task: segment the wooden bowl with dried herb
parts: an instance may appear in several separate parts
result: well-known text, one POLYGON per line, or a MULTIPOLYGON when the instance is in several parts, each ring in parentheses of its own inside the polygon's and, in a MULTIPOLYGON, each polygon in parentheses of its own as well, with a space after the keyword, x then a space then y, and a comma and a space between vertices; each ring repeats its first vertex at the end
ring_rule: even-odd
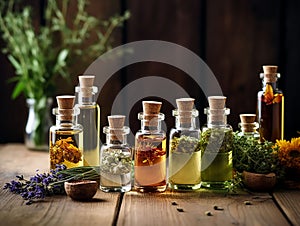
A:
POLYGON ((280 165, 277 149, 272 142, 264 141, 266 142, 260 142, 257 138, 252 137, 240 136, 237 132, 234 134, 233 151, 233 165, 236 171, 243 173, 243 182, 246 188, 257 191, 267 191, 273 189, 276 184, 277 179, 282 177, 283 173, 283 169, 280 165))

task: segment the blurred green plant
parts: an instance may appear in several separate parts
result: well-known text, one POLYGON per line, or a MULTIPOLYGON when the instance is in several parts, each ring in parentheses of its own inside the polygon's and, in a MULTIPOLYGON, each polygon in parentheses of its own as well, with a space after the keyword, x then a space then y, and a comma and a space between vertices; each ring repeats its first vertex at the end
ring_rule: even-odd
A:
POLYGON ((32 16, 34 9, 29 6, 21 7, 20 1, 15 0, 1 1, 0 6, 0 25, 2 37, 7 44, 2 50, 7 56, 15 71, 15 75, 8 81, 16 83, 11 98, 15 98, 24 93, 25 98, 31 98, 35 100, 35 110, 39 118, 37 120, 35 142, 40 144, 42 136, 38 136, 41 129, 47 103, 47 99, 55 94, 55 80, 60 77, 67 81, 71 78, 70 74, 73 66, 84 61, 91 62, 99 56, 111 48, 112 41, 111 36, 115 29, 123 25, 124 21, 130 17, 130 13, 126 11, 123 15, 116 15, 104 20, 99 19, 89 14, 86 10, 88 4, 88 0, 76 0, 77 6, 75 12, 70 13, 70 8, 71 0, 51 0, 45 1, 46 5, 43 13, 44 23, 39 26, 35 26, 32 16), (70 15, 75 15, 71 19, 70 15))

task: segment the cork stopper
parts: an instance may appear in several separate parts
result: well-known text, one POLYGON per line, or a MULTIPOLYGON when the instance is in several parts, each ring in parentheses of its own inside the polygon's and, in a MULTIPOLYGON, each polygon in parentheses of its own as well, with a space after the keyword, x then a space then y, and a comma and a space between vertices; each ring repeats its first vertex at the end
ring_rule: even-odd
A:
POLYGON ((193 108, 194 104, 194 100, 196 99, 190 98, 178 98, 180 99, 176 99, 176 102, 178 109, 179 112, 191 112, 193 108))
POLYGON ((85 97, 91 97, 92 95, 94 80, 95 76, 91 75, 81 75, 83 76, 78 76, 79 80, 80 89, 82 93, 82 96, 85 97))
POLYGON ((256 118, 256 114, 240 114, 240 119, 242 123, 254 123, 256 118))
POLYGON ((225 105, 227 97, 223 96, 209 96, 208 99, 210 109, 218 110, 219 109, 224 109, 225 107, 225 105))
POLYGON ((56 97, 58 106, 58 111, 60 119, 61 120, 72 120, 74 104, 75 104, 75 96, 69 95, 61 95, 63 96, 58 96, 56 97))
POLYGON ((277 80, 277 71, 278 67, 274 65, 266 65, 264 66, 263 67, 264 81, 268 83, 276 82, 277 80))
POLYGON ((176 99, 177 109, 178 107, 178 114, 180 122, 185 124, 187 123, 191 123, 192 113, 193 108, 195 99, 191 98, 178 98, 180 99, 176 99))
POLYGON ((116 129, 122 129, 124 127, 125 117, 124 115, 110 115, 112 116, 108 116, 109 127, 116 129))
POLYGON ((256 114, 240 114, 240 116, 241 124, 240 122, 241 130, 244 132, 255 132, 255 131, 257 128, 257 123, 255 122, 256 118, 256 114))
POLYGON ((160 112, 161 107, 162 103, 161 102, 153 101, 145 101, 141 102, 143 103, 143 109, 144 115, 155 116, 155 115, 157 116, 160 112))

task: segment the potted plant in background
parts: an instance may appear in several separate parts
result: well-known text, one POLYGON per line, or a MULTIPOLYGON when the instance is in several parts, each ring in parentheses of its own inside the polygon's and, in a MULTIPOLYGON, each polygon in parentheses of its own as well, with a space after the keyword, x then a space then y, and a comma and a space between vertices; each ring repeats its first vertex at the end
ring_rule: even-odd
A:
POLYGON ((274 147, 274 143, 266 141, 262 143, 259 142, 259 140, 253 137, 241 136, 237 133, 234 134, 233 151, 233 164, 234 168, 237 172, 242 173, 242 180, 246 188, 256 191, 269 191, 273 189, 278 179, 282 178, 284 173, 284 169, 280 165, 278 154, 278 148, 274 147))
POLYGON ((70 4, 75 1, 65 0, 60 1, 52 0, 46 1, 46 5, 43 13, 44 19, 44 23, 37 27, 32 18, 34 9, 28 6, 22 7, 13 0, 0 2, 0 26, 3 40, 7 43, 3 50, 15 70, 15 76, 9 80, 16 83, 14 90, 12 94, 12 98, 17 98, 20 94, 24 95, 30 107, 28 121, 26 126, 25 143, 29 149, 48 149, 48 137, 49 123, 50 116, 49 109, 51 105, 51 99, 55 94, 55 82, 58 78, 62 78, 65 82, 70 79, 72 67, 77 64, 86 62, 90 63, 103 53, 109 49, 111 45, 111 33, 118 27, 122 25, 125 20, 129 18, 128 12, 121 16, 117 15, 105 20, 100 20, 86 12, 87 0, 76 0, 77 6, 75 12, 70 14, 70 4), (73 18, 68 18, 73 14, 73 18))

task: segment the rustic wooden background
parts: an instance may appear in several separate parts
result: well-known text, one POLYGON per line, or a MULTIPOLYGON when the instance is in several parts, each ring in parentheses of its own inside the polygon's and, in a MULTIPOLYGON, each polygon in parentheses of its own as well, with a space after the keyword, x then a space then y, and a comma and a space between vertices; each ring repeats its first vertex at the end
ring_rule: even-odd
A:
MULTIPOLYGON (((228 97, 227 105, 232 111, 227 121, 236 129, 239 121, 239 113, 256 113, 256 96, 261 87, 259 76, 263 64, 275 64, 279 66, 279 72, 283 75, 278 84, 285 94, 285 138, 297 137, 297 131, 300 131, 300 111, 299 92, 300 76, 298 71, 300 55, 300 1, 294 0, 285 1, 281 0, 244 0, 240 1, 234 0, 219 1, 215 0, 191 0, 187 1, 179 0, 167 0, 163 1, 155 0, 148 1, 132 0, 128 1, 106 0, 90 0, 89 11, 98 17, 104 18, 117 13, 121 13, 128 9, 131 13, 131 18, 126 22, 125 26, 114 34, 114 45, 140 40, 147 40, 152 39, 173 42, 190 49, 204 60, 216 76, 221 86, 224 95, 228 97)), ((171 78, 188 92, 190 96, 196 98, 196 106, 199 111, 202 126, 206 120, 202 109, 207 106, 207 102, 200 88, 183 72, 171 66, 153 62, 145 62, 128 66, 113 76, 101 91, 98 102, 102 109, 101 120, 102 125, 107 125, 106 116, 110 114, 110 108, 115 97, 122 88, 142 74, 150 76, 163 75, 167 78, 171 78)), ((22 142, 27 113, 24 97, 20 97, 16 100, 11 100, 13 85, 6 82, 13 74, 13 70, 5 56, 1 53, 0 58, 1 63, 0 72, 1 95, 0 114, 1 118, 0 143, 15 142, 22 142)), ((131 130, 136 131, 139 127, 136 113, 141 110, 140 100, 129 114, 131 130)), ((74 72, 73 84, 68 89, 59 87, 57 95, 74 91, 73 85, 77 84, 77 75, 84 72, 85 64, 74 72)), ((174 121, 171 115, 172 106, 166 102, 163 110, 166 114, 168 129, 174 125, 174 121)), ((28 1, 39 13, 43 1, 28 1)), ((0 47, 5 44, 1 40, 0 47)), ((36 20, 40 20, 37 15, 36 20)))

